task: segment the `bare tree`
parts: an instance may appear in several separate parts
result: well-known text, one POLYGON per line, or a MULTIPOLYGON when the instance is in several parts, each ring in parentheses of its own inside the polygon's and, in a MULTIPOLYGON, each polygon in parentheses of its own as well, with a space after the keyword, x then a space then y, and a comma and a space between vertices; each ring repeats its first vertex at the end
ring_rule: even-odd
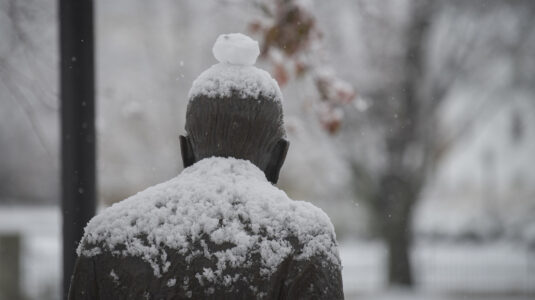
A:
MULTIPOLYGON (((504 102, 492 97, 483 100, 484 105, 479 106, 464 117, 460 123, 448 130, 441 127, 441 111, 452 90, 468 80, 472 85, 482 86, 490 95, 499 88, 482 85, 481 75, 488 61, 498 56, 514 57, 513 78, 523 73, 517 62, 528 59, 533 47, 529 24, 533 23, 533 4, 525 1, 456 1, 449 3, 427 0, 399 2, 405 13, 401 19, 394 20, 385 12, 394 2, 363 1, 358 2, 359 12, 363 25, 363 40, 357 41, 366 45, 366 58, 373 69, 378 70, 379 75, 370 86, 358 86, 359 97, 354 101, 354 93, 337 93, 338 79, 321 81, 322 60, 315 59, 316 64, 306 64, 304 70, 311 73, 319 95, 318 102, 326 104, 334 118, 319 118, 327 131, 335 134, 340 127, 341 118, 337 118, 336 109, 343 109, 347 118, 342 134, 345 138, 344 145, 355 144, 348 157, 353 169, 355 188, 358 197, 368 203, 378 233, 388 247, 388 281, 392 285, 412 286, 414 282, 410 258, 413 212, 423 190, 433 179, 443 157, 469 133, 475 122, 482 122, 504 102), (507 42, 507 32, 500 23, 487 22, 505 10, 511 11, 504 21, 514 23, 515 40, 507 42), (437 29, 446 28, 449 32, 440 36, 445 41, 437 41, 437 29), (379 158, 374 161, 360 154, 369 151, 379 158), (373 11, 382 13, 368 14, 368 6, 375 6, 373 11), (352 97, 337 97, 348 94, 352 97), (356 105, 343 105, 351 102, 356 105)), ((260 7, 272 21, 264 25, 264 52, 269 59, 269 47, 283 53, 286 59, 298 64, 314 51, 318 29, 313 20, 296 1, 275 1, 274 9, 260 1, 260 7), (288 41, 295 44, 288 48, 288 41)), ((511 85, 524 83, 526 76, 511 80, 511 85)), ((280 63, 274 60, 275 74, 280 74, 280 63)), ((284 78, 278 82, 287 82, 286 76, 278 76, 284 78)), ((260 25, 253 24, 256 31, 260 25)))
POLYGON ((0 36, 3 42, 0 48, 0 109, 2 117, 0 135, 0 153, 2 153, 0 193, 0 201, 33 202, 51 203, 57 200, 58 176, 49 176, 57 173, 58 167, 57 144, 53 141, 57 140, 57 107, 55 82, 56 62, 54 37, 55 31, 52 25, 54 20, 54 7, 48 3, 29 1, 22 2, 9 0, 0 2, 0 36))

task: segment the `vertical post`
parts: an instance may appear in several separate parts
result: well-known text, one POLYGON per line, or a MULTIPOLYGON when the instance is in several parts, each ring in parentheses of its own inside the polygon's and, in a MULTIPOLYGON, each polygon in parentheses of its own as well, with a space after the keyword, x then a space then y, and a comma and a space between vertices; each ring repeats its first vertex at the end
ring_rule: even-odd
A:
POLYGON ((21 239, 19 234, 0 234, 0 299, 22 299, 20 280, 21 278, 21 263, 20 259, 21 247, 21 239))
POLYGON ((76 257, 75 250, 83 234, 83 229, 88 221, 95 214, 95 142, 94 66, 93 0, 59 0, 60 64, 61 125, 62 199, 63 233, 63 299, 67 298, 68 291, 76 257))

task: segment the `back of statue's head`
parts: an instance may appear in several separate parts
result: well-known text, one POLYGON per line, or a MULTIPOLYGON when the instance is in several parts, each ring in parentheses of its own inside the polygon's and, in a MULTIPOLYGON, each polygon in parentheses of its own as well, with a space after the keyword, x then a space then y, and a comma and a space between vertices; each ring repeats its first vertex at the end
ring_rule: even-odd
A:
POLYGON ((195 80, 188 96, 189 100, 186 116, 186 137, 181 138, 182 155, 185 167, 205 158, 213 156, 230 157, 249 160, 266 173, 266 177, 275 184, 288 148, 284 130, 281 92, 275 80, 266 72, 253 66, 259 53, 257 42, 241 34, 220 35, 215 44, 213 50, 215 57, 221 62, 205 71, 195 80))

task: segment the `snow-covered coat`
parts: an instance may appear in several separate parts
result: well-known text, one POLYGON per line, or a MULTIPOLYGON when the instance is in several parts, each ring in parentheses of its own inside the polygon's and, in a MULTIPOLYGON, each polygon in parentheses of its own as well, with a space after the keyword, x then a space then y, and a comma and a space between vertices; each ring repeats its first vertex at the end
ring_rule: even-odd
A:
POLYGON ((333 226, 325 213, 310 203, 290 200, 286 194, 269 183, 261 170, 248 161, 229 158, 209 158, 198 162, 170 181, 152 187, 114 205, 92 219, 87 226, 78 250, 78 256, 68 298, 73 300, 84 299, 343 299, 341 268, 333 226))

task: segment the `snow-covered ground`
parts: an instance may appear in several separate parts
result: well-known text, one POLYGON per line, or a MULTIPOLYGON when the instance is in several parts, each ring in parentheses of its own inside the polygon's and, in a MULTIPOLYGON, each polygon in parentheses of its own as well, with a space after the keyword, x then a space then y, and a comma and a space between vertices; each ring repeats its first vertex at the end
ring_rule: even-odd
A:
MULTIPOLYGON (((482 244, 474 244, 418 243, 413 252, 414 267, 419 288, 415 291, 393 290, 384 290, 385 276, 385 250, 381 242, 365 241, 341 241, 340 252, 344 268, 343 272, 344 286, 347 299, 378 299, 382 300, 399 299, 435 299, 439 300, 462 299, 532 299, 535 295, 535 253, 517 245, 501 242, 482 244)), ((59 209, 55 207, 0 207, 0 234, 17 232, 23 235, 22 267, 23 271, 22 288, 31 299, 58 299, 60 276, 60 218, 59 209)))
POLYGON ((525 248, 503 242, 480 244, 464 243, 449 244, 436 242, 432 243, 418 243, 415 247, 413 253, 413 260, 416 280, 419 287, 417 291, 391 290, 383 290, 386 280, 386 251, 381 242, 372 242, 354 241, 341 243, 340 252, 344 267, 343 271, 344 289, 348 299, 356 298, 361 299, 501 299, 532 299, 535 294, 535 252, 531 252, 525 248))

